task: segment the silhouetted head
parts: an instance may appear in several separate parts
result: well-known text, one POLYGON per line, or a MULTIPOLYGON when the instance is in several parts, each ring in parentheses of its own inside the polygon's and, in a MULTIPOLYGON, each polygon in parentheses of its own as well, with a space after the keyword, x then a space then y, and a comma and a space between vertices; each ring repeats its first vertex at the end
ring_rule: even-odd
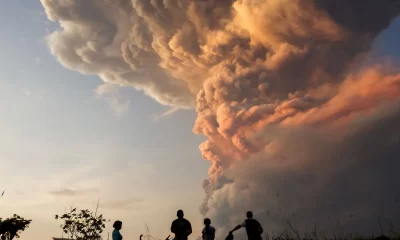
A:
POLYGON ((181 219, 182 218, 184 217, 184 214, 182 210, 178 210, 177 213, 177 217, 181 219))
POLYGON ((122 222, 118 220, 114 222, 113 227, 114 228, 118 230, 121 230, 122 228, 122 222))
POLYGON ((207 226, 211 225, 211 220, 209 218, 205 218, 204 220, 204 224, 207 226))
POLYGON ((252 218, 253 217, 253 213, 250 211, 248 211, 246 215, 248 219, 249 218, 252 218))

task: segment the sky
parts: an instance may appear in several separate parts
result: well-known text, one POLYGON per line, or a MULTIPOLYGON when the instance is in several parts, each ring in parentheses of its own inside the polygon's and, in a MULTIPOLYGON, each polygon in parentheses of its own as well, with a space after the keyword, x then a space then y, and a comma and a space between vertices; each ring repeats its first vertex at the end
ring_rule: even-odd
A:
MULTIPOLYGON (((152 235, 163 240, 169 233, 169 227, 178 209, 183 209, 187 218, 192 222, 195 236, 199 236, 204 215, 215 216, 216 224, 224 227, 231 226, 245 216, 236 213, 226 217, 234 207, 240 212, 252 207, 260 213, 260 203, 245 199, 232 200, 232 194, 243 186, 230 188, 226 185, 235 180, 251 185, 260 182, 254 166, 263 153, 256 149, 254 156, 241 149, 245 123, 231 121, 225 132, 219 130, 224 138, 232 137, 236 150, 211 133, 212 129, 200 107, 200 100, 195 108, 196 96, 190 97, 198 89, 197 76, 207 78, 202 72, 212 66, 197 59, 180 68, 180 61, 170 65, 170 55, 157 52, 165 65, 161 64, 172 76, 156 69, 145 74, 154 80, 130 82, 131 78, 143 78, 130 73, 127 77, 116 69, 124 68, 126 64, 118 65, 113 58, 115 49, 110 47, 110 53, 102 60, 102 55, 94 55, 97 60, 91 65, 82 64, 69 55, 75 43, 66 35, 55 36, 61 21, 73 37, 81 19, 75 19, 77 25, 69 26, 62 13, 62 8, 50 0, 35 1, 5 0, 0 9, 0 28, 2 32, 0 39, 0 159, 1 168, 0 190, 5 189, 5 195, 0 201, 0 217, 8 217, 15 213, 33 220, 32 225, 21 236, 21 240, 36 239, 49 239, 61 236, 60 222, 54 219, 54 215, 63 213, 72 206, 94 210, 100 198, 100 212, 112 221, 122 220, 124 224, 123 235, 133 239, 146 231, 145 225, 149 226, 152 235), (175 79, 187 79, 189 92, 175 79), (206 146, 214 144, 218 150, 211 155, 206 146), (160 75, 171 81, 159 82, 160 75), (202 183, 205 178, 212 187, 207 191, 207 181, 202 183), (254 172, 254 180, 248 173, 249 169, 254 172), (105 72, 116 75, 98 76, 105 72), (250 165, 238 165, 242 161, 250 165), (53 13, 56 20, 50 21, 53 13), (221 153, 222 149, 230 153, 221 153), (245 161, 239 159, 256 159, 245 161)), ((364 65, 368 66, 390 60, 393 66, 399 66, 400 50, 397 46, 400 41, 400 19, 396 18, 389 28, 377 34, 364 65)), ((253 37, 264 46, 274 46, 283 39, 273 34, 261 33, 259 38, 253 37)), ((256 192, 270 186, 257 186, 249 189, 249 195, 258 199, 256 192)), ((186 58, 195 50, 186 52, 172 44, 173 50, 186 58)), ((95 26, 102 18, 93 13, 95 21, 81 22, 95 26)), ((214 111, 220 127, 224 126, 219 119, 232 120, 214 111)), ((244 6, 236 6, 240 16, 248 16, 244 6)), ((153 58, 144 55, 144 65, 152 65, 153 58)), ((272 167, 260 165, 271 176, 275 176, 272 167)), ((117 24, 119 34, 126 26, 113 19, 117 24)), ((216 92, 209 104, 219 104, 216 92)), ((335 37, 336 31, 326 33, 329 38, 335 37)), ((227 92, 236 97, 237 92, 227 88, 227 92)), ((97 39, 106 41, 101 36, 109 36, 107 30, 97 39)), ((175 44, 191 48, 177 39, 175 44)), ((111 224, 107 224, 106 232, 112 232, 111 224)), ((393 67, 391 71, 398 75, 398 68, 393 67)), ((294 45, 303 40, 295 38, 294 45)), ((358 92, 350 86, 349 91, 358 92)), ((154 30, 153 35, 162 33, 154 30)), ((298 135, 291 132, 293 139, 298 135)), ((130 67, 137 63, 132 60, 130 67)), ((141 1, 133 1, 139 6, 141 1)), ((398 99, 394 93, 393 101, 398 99)), ((310 142, 316 140, 310 136, 310 142)), ((126 20, 121 14, 121 21, 126 20)))

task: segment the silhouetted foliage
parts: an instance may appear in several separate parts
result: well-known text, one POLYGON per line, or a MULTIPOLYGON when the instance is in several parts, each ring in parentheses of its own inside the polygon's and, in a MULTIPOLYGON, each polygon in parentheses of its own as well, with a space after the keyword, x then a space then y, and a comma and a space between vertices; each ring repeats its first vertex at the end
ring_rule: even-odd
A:
POLYGON ((0 239, 3 240, 11 240, 15 238, 20 238, 19 234, 29 227, 29 224, 33 221, 31 220, 27 220, 15 214, 14 214, 12 218, 8 218, 4 220, 0 217, 0 239))
POLYGON ((64 233, 69 234, 73 238, 77 240, 98 240, 102 239, 101 234, 104 228, 107 221, 102 215, 97 216, 97 214, 92 212, 88 210, 82 210, 78 211, 75 207, 68 213, 66 213, 60 216, 56 214, 55 218, 56 220, 60 219, 64 221, 61 227, 64 233))

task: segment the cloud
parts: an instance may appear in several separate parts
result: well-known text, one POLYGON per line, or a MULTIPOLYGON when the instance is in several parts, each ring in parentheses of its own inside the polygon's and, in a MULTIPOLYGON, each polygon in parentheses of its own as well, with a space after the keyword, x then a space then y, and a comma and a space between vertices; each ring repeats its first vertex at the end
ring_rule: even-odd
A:
POLYGON ((398 7, 390 0, 385 0, 379 6, 371 0, 366 6, 354 3, 328 1, 324 4, 311 1, 287 1, 273 0, 261 3, 253 0, 239 1, 182 1, 157 3, 140 0, 108 0, 101 2, 91 0, 80 3, 74 3, 67 1, 41 0, 48 18, 59 23, 62 28, 48 35, 48 43, 51 51, 65 67, 87 74, 97 74, 107 83, 136 87, 163 104, 182 107, 195 107, 196 96, 201 96, 203 91, 208 101, 213 97, 217 100, 239 101, 247 94, 259 94, 253 91, 274 93, 271 97, 283 97, 289 93, 329 81, 341 81, 339 77, 357 55, 368 50, 374 37, 387 26, 397 13, 398 7), (337 11, 338 7, 348 9, 359 8, 375 10, 368 18, 359 14, 355 16, 337 11), (295 72, 297 81, 292 81, 295 72), (239 76, 248 80, 238 79, 239 76), (376 23, 367 25, 371 21, 376 23), (153 15, 156 10, 159 14, 153 15), (257 81, 252 79, 257 76, 257 81))
POLYGON ((123 102, 118 97, 114 96, 112 97, 105 97, 104 99, 105 101, 113 111, 117 117, 121 117, 122 116, 128 112, 130 107, 130 103, 129 101, 123 102))
MULTIPOLYGON (((272 0, 266 1, 248 0, 226 1, 208 0, 204 1, 186 0, 164 1, 129 0, 81 1, 41 0, 49 19, 60 23, 61 28, 48 36, 49 49, 65 67, 86 74, 97 74, 107 84, 97 91, 108 96, 110 85, 133 86, 163 104, 178 108, 195 108, 198 115, 193 130, 197 134, 205 135, 208 139, 199 146, 203 158, 211 161, 209 177, 203 184, 206 196, 200 212, 217 219, 217 225, 227 228, 243 216, 238 212, 251 208, 260 213, 266 209, 275 212, 281 207, 270 198, 278 190, 282 190, 288 205, 301 216, 302 224, 329 214, 323 206, 327 196, 337 205, 332 212, 341 219, 351 209, 358 213, 349 225, 372 226, 366 222, 379 212, 376 203, 394 193, 393 177, 383 173, 394 167, 393 156, 398 154, 395 150, 397 135, 388 130, 394 129, 400 90, 400 70, 393 66, 363 66, 373 41, 400 14, 400 5, 397 0, 333 1, 272 0), (384 146, 378 141, 392 140, 384 146), (350 179, 353 173, 357 179, 350 179)), ((283 223, 275 223, 274 228, 278 229, 283 223)))
POLYGON ((106 82, 111 83, 134 86, 157 99, 161 103, 174 105, 193 106, 193 99, 185 81, 177 81, 160 67, 156 63, 152 56, 142 56, 144 60, 150 61, 151 65, 143 67, 135 65, 134 53, 140 54, 140 49, 136 50, 134 45, 128 44, 127 39, 137 33, 136 31, 146 26, 134 25, 135 19, 140 17, 136 14, 132 15, 132 4, 128 1, 114 1, 110 0, 101 2, 91 0, 87 1, 74 3, 69 1, 41 0, 49 20, 59 21, 62 28, 50 34, 48 40, 50 50, 65 67, 87 74, 97 74, 106 82), (125 53, 124 50, 131 51, 125 53))
POLYGON ((121 117, 126 114, 129 110, 131 106, 131 102, 124 97, 120 95, 118 86, 110 84, 103 84, 96 88, 96 94, 101 97, 114 113, 116 117, 121 117))
POLYGON ((174 107, 172 108, 170 108, 164 112, 163 112, 160 114, 154 115, 153 120, 156 122, 160 121, 162 119, 172 115, 176 113, 177 112, 182 110, 182 108, 174 107))
POLYGON ((166 117, 175 113, 179 111, 181 109, 179 108, 172 108, 166 111, 162 114, 162 117, 166 117))
POLYGON ((95 91, 97 95, 102 96, 112 93, 117 92, 118 90, 118 86, 110 84, 103 84, 99 86, 98 86, 95 91))
POLYGON ((28 89, 23 89, 23 91, 24 95, 29 96, 33 95, 32 94, 32 92, 28 89))
POLYGON ((104 203, 102 203, 100 207, 103 208, 105 208, 113 210, 126 210, 132 207, 133 206, 135 206, 140 203, 143 202, 143 199, 137 198, 129 198, 131 199, 120 200, 108 201, 104 203))
POLYGON ((76 189, 65 188, 58 190, 49 192, 50 194, 54 196, 67 197, 71 197, 87 195, 88 194, 98 192, 98 189, 94 188, 84 189, 76 189))
POLYGON ((339 234, 343 229, 346 233, 359 232, 366 234, 379 232, 376 220, 378 215, 385 221, 392 220, 396 226, 400 223, 398 208, 395 198, 400 195, 395 171, 399 166, 398 160, 400 139, 397 123, 400 119, 400 110, 398 102, 367 114, 345 125, 327 130, 313 127, 285 128, 274 126, 267 127, 261 135, 273 138, 265 149, 247 158, 242 162, 235 162, 224 172, 224 176, 232 181, 213 191, 207 202, 207 215, 213 218, 216 225, 226 227, 220 231, 225 232, 243 220, 246 211, 253 210, 257 219, 267 226, 269 232, 281 233, 289 221, 303 233, 307 224, 310 228, 316 224, 320 234, 339 234), (340 226, 336 225, 339 220, 340 226))

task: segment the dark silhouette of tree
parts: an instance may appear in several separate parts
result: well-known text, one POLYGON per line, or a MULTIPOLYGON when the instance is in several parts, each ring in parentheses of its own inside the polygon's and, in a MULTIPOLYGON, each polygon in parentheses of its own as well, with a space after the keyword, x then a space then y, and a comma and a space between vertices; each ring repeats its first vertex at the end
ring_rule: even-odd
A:
POLYGON ((3 240, 11 240, 15 238, 19 238, 20 237, 20 233, 24 231, 25 229, 29 227, 29 224, 33 221, 31 220, 27 220, 15 214, 14 214, 12 218, 8 218, 4 220, 0 217, 0 239, 3 240))
POLYGON ((74 239, 79 240, 98 240, 102 239, 101 234, 105 227, 105 223, 109 220, 107 220, 101 215, 97 216, 97 209, 95 214, 88 210, 80 210, 80 211, 73 207, 69 212, 64 214, 60 216, 55 214, 55 220, 61 219, 65 222, 61 226, 63 232, 67 234, 74 239))

